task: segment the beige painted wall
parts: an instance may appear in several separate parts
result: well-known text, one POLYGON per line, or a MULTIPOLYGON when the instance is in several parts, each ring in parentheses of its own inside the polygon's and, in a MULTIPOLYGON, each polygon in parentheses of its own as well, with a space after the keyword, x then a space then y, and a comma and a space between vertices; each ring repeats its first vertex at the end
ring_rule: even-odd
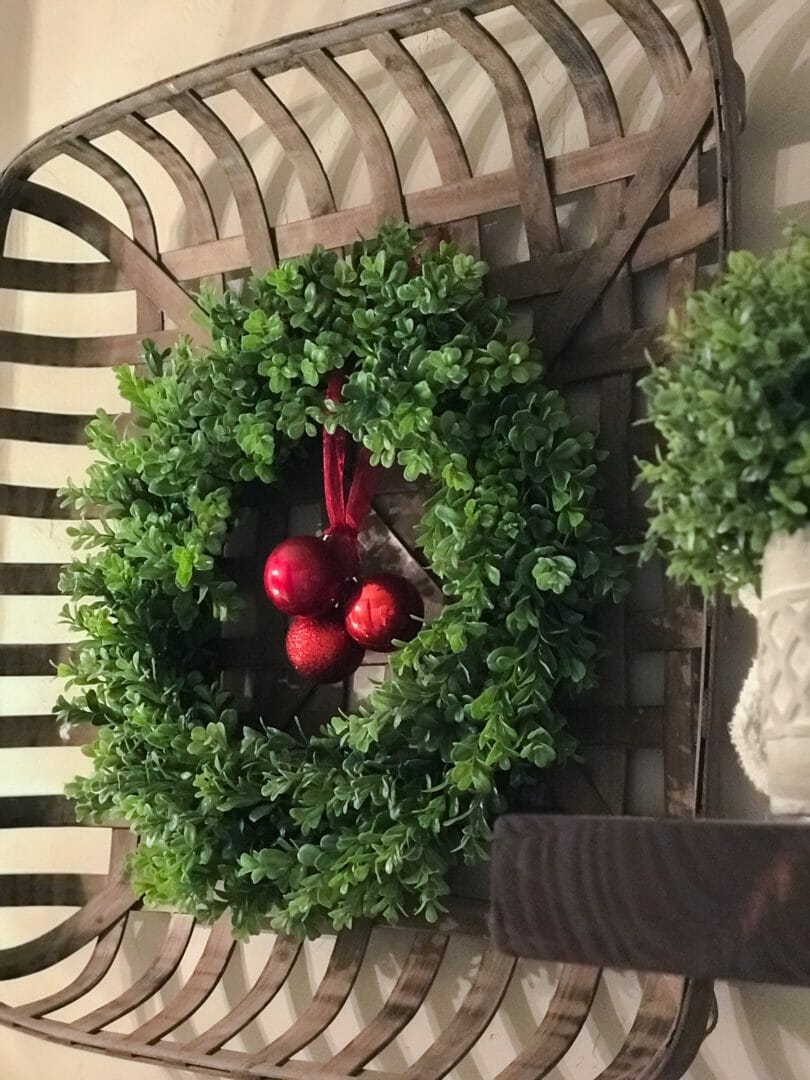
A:
MULTIPOLYGON (((31 138, 63 120, 160 77, 281 34, 378 7, 382 0, 275 0, 262 4, 247 0, 95 0, 2 0, 3 30, 0 49, 5 91, 0 126, 0 163, 6 162, 31 138)), ((802 0, 725 0, 737 52, 749 80, 749 125, 743 140, 743 243, 763 249, 778 237, 780 212, 799 213, 810 205, 810 3, 802 0)), ((767 987, 719 987, 720 1021, 690 1073, 691 1080, 797 1080, 810 1075, 810 992, 767 987)), ((0 1075, 6 1080, 59 1077, 133 1080, 179 1075, 48 1046, 0 1029, 0 1075)), ((634 977, 611 976, 599 1004, 599 1023, 590 1025, 568 1065, 554 1074, 555 1080, 592 1077, 617 1046, 639 989, 634 977)), ((497 1070, 500 1049, 542 1012, 551 990, 550 973, 534 965, 524 965, 524 979, 491 1031, 490 1045, 458 1074, 461 1080, 487 1080, 497 1070)), ((0 761, 0 794, 60 790, 64 764, 52 752, 3 751, 0 761)), ((58 853, 27 836, 25 859, 40 859, 42 867, 100 869, 106 856, 100 836, 70 829, 58 853)), ((377 968, 364 996, 341 1021, 348 1026, 358 1022, 390 984, 404 945, 399 935, 383 932, 376 952, 377 968)), ((744 783, 730 754, 725 761, 720 807, 726 814, 762 814, 762 804, 744 783)), ((22 912, 0 919, 0 946, 44 929, 43 913, 22 912)), ((720 693, 731 703, 750 642, 750 628, 740 621, 738 650, 725 668, 720 693)), ((19 375, 13 382, 0 371, 0 405, 22 403, 39 390, 19 375)), ((233 973, 231 991, 259 968, 267 942, 249 948, 244 971, 233 973)), ((11 641, 20 617, 8 600, 0 608, 0 639, 11 641)), ((144 920, 127 951, 127 962, 138 969, 138 938, 156 933, 155 918, 144 920)), ((453 996, 462 992, 471 956, 461 943, 453 959, 458 977, 453 996)), ((0 866, 12 870, 23 853, 0 835, 0 866)), ((564 7, 600 16, 605 12, 603 0, 564 0, 564 7)), ((0 437, 0 472, 19 468, 14 449, 0 437)), ((73 314, 52 304, 46 311, 40 306, 35 315, 64 324, 73 314)), ((316 978, 326 959, 325 948, 315 945, 308 960, 311 976, 316 978)), ((277 1005, 279 1023, 305 988, 301 985, 277 1005)), ((689 19, 688 0, 673 0, 666 8, 677 19, 689 19)), ((99 404, 112 393, 106 372, 95 374, 99 404)), ((440 1027, 449 1001, 434 1001, 430 1026, 440 1027)), ((0 520, 0 544, 14 544, 7 526, 0 520)), ((53 552, 59 539, 49 534, 36 540, 53 552)), ((47 701, 53 689, 44 682, 34 690, 47 701)), ((413 1034, 412 1052, 429 1032, 413 1034)), ((48 462, 43 459, 41 483, 47 483, 48 462)), ((0 707, 11 714, 15 704, 7 700, 0 707)), ((0 295, 0 317, 10 316, 0 295)), ((70 388, 54 386, 54 394, 68 393, 70 388)), ((54 613, 44 610, 39 617, 50 621, 54 613)))

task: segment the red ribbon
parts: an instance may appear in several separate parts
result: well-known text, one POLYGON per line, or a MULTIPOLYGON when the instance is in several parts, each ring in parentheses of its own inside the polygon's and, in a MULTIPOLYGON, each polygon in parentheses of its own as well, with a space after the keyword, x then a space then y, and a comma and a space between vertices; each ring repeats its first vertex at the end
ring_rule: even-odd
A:
MULTIPOLYGON (((325 502, 329 523, 326 535, 337 531, 348 532, 354 541, 362 530, 370 507, 376 480, 376 473, 370 464, 369 453, 364 447, 358 446, 352 479, 347 499, 345 489, 346 447, 346 432, 339 427, 331 434, 323 430, 323 467, 325 502)), ((336 369, 330 374, 325 395, 326 400, 340 402, 344 373, 336 369)))

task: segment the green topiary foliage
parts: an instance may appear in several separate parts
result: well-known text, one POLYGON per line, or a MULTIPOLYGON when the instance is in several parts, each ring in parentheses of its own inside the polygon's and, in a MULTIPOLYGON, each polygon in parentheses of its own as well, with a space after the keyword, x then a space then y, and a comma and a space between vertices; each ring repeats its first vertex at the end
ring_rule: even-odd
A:
POLYGON ((793 531, 807 524, 810 501, 810 235, 790 233, 787 246, 768 259, 737 251, 729 257, 727 270, 711 289, 691 295, 682 319, 672 319, 666 337, 673 359, 640 381, 649 403, 649 418, 660 433, 663 443, 654 462, 641 462, 641 479, 652 486, 647 506, 653 511, 645 552, 659 551, 668 563, 669 573, 681 583, 694 582, 707 595, 717 587, 734 597, 744 585, 759 585, 763 549, 770 536, 777 531, 793 531))
POLYGON ((393 920, 406 913, 437 919, 451 863, 484 856, 491 822, 511 785, 573 752, 558 697, 592 684, 596 640, 584 620, 596 604, 622 590, 621 568, 594 505, 594 436, 571 421, 560 395, 542 385, 539 355, 526 342, 511 340, 505 302, 483 295, 484 265, 446 245, 417 259, 419 237, 404 226, 389 226, 375 239, 356 243, 345 259, 319 249, 253 281, 247 300, 230 293, 205 300, 213 343, 207 353, 180 344, 164 355, 147 346, 145 376, 123 367, 117 377, 136 424, 122 436, 103 413, 89 425, 90 443, 100 455, 83 485, 67 492, 73 506, 102 508, 101 521, 84 521, 75 528, 76 543, 90 553, 65 571, 66 617, 84 639, 63 670, 74 692, 59 703, 63 723, 94 722, 99 733, 88 749, 94 770, 70 789, 81 816, 125 816, 140 837, 132 868, 135 885, 151 903, 166 904, 208 920, 229 907, 237 933, 253 933, 267 923, 290 932, 312 932, 365 917, 393 920), (338 715, 310 741, 276 729, 270 714, 259 729, 244 728, 215 666, 211 644, 239 606, 222 552, 247 484, 283 482, 301 440, 316 437, 339 424, 386 466, 398 463, 410 479, 427 478, 433 486, 421 526, 421 545, 448 598, 441 614, 392 657, 390 676, 353 715, 338 715), (325 375, 346 366, 342 402, 324 402, 325 375))

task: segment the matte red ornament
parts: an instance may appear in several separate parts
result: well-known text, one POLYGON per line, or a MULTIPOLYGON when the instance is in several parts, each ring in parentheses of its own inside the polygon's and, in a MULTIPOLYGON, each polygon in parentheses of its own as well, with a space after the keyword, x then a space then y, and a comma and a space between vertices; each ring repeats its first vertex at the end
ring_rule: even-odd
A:
POLYGON ((346 577, 339 558, 335 559, 335 551, 322 540, 312 536, 296 536, 282 541, 269 555, 264 567, 264 585, 267 595, 279 610, 289 615, 311 615, 323 613, 334 607, 343 594, 346 577))
POLYGON ((286 649, 288 658, 296 672, 304 678, 320 683, 329 683, 341 681, 353 673, 359 667, 364 655, 364 649, 350 637, 346 630, 341 614, 331 614, 313 617, 296 617, 291 621, 286 638, 286 649))
POLYGON ((406 579, 399 575, 384 573, 365 578, 350 595, 345 608, 345 624, 348 632, 354 640, 366 648, 381 652, 391 651, 394 647, 393 640, 410 641, 419 630, 424 613, 423 600, 416 588, 406 579))

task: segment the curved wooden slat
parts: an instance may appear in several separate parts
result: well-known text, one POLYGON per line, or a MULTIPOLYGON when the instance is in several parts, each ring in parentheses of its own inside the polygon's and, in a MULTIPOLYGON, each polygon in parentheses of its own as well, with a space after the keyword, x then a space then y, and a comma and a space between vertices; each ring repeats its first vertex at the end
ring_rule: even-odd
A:
MULTIPOLYGON (((630 3, 626 0, 611 0, 611 5, 623 19, 645 51, 665 102, 669 96, 679 92, 689 75, 691 66, 684 44, 667 17, 655 5, 648 3, 630 3)), ((680 174, 673 183, 669 194, 670 214, 671 218, 696 210, 699 203, 699 153, 697 149, 684 164, 680 174)), ((670 262, 669 271, 667 306, 678 309, 695 282, 696 258, 691 255, 670 262)))
MULTIPOLYGON (((364 40, 364 44, 390 77, 409 105, 431 149, 442 183, 447 184, 470 178, 471 172, 463 142, 447 107, 421 67, 392 33, 371 35, 364 40)), ((478 224, 474 217, 454 223, 450 231, 461 250, 477 253, 479 248, 478 224)), ((415 219, 416 226, 422 224, 415 219)))
POLYGON ((64 228, 85 240, 126 272, 132 286, 151 298, 177 325, 181 330, 200 343, 204 342, 204 332, 189 318, 194 302, 177 283, 168 276, 158 263, 121 231, 101 215, 74 199, 31 181, 20 181, 13 184, 12 196, 15 209, 40 217, 64 228))
POLYGON ((713 1002, 712 983, 704 981, 694 983, 671 975, 651 975, 645 979, 637 1015, 623 1045, 610 1065, 598 1075, 597 1080, 676 1080, 686 1072, 693 1060, 707 1031, 713 1002))
MULTIPOLYGON (((65 143, 63 152, 101 177, 114 189, 123 202, 129 216, 134 241, 154 259, 158 257, 158 245, 156 227, 150 206, 142 190, 125 168, 103 151, 81 136, 65 143)), ((160 310, 150 298, 138 292, 136 300, 137 312, 137 328, 140 333, 162 329, 163 324, 160 310)))
MULTIPOLYGON (((34 365, 76 367, 110 367, 118 364, 136 362, 140 352, 141 334, 125 334, 90 337, 62 337, 6 331, 0 331, 0 360, 34 365)), ((177 337, 177 331, 160 331, 149 335, 160 348, 167 348, 177 337)))
POLYGON ((58 595, 58 582, 62 567, 56 564, 22 563, 0 563, 0 595, 58 595))
POLYGON ((217 237, 216 222, 206 190, 199 177, 183 154, 165 137, 136 113, 121 118, 118 130, 153 158, 166 172, 179 192, 186 211, 188 226, 196 243, 206 242, 217 237))
POLYGON ((410 1068, 403 1073, 403 1080, 439 1080, 447 1074, 475 1044, 489 1025, 503 998, 514 970, 516 961, 502 953, 493 946, 487 945, 473 983, 465 998, 453 1019, 431 1045, 410 1068))
MULTIPOLYGON (((565 67, 580 105, 589 142, 594 145, 623 137, 623 127, 613 87, 596 52, 574 19, 564 12, 554 0, 518 0, 515 6, 546 41, 565 67)), ((628 330, 632 327, 632 297, 626 266, 621 268, 606 292, 601 307, 605 332, 628 330)), ((594 192, 597 239, 603 243, 617 225, 625 184, 620 181, 612 184, 599 185, 594 192)))
POLYGON ((421 1006, 437 975, 445 954, 448 941, 447 935, 426 932, 417 934, 395 985, 380 1011, 353 1040, 328 1062, 327 1068, 336 1074, 354 1075, 390 1043, 406 1026, 421 1006))
MULTIPOLYGON (((69 647, 65 644, 32 644, 0 644, 0 671, 5 675, 26 676, 55 675, 57 664, 69 661, 69 647)), ((31 628, 31 635, 36 637, 36 628, 31 628)))
POLYGON ((335 211, 335 204, 328 178, 321 162, 310 141, 293 115, 268 85, 252 69, 232 76, 229 81, 261 119, 278 141, 292 165, 303 191, 310 217, 318 217, 335 211))
MULTIPOLYGON (((128 882, 116 881, 92 898, 79 910, 54 929, 27 943, 0 950, 0 977, 7 979, 18 978, 44 970, 76 952, 109 929, 138 903, 128 882)), ((55 899, 47 899, 47 904, 60 904, 65 902, 72 906, 73 901, 64 901, 65 890, 54 890, 55 899)), ((6 902, 2 877, 0 877, 0 907, 6 902)))
MULTIPOLYGON (((194 244, 198 245, 216 240, 218 233, 215 219, 208 195, 200 178, 184 155, 168 140, 137 113, 121 118, 118 130, 149 155, 163 168, 179 192, 185 211, 185 219, 194 244)), ((200 277, 200 283, 216 289, 224 286, 221 272, 200 277)), ((164 266, 169 266, 164 257, 164 266)), ((182 280, 175 273, 176 280, 182 280)))
POLYGON ((628 186, 624 195, 622 228, 614 231, 608 242, 563 291, 555 308, 542 328, 540 340, 546 354, 553 359, 568 342, 574 330, 588 313, 610 283, 640 235, 669 184, 678 173, 700 138, 714 105, 714 85, 705 50, 683 88, 669 105, 661 126, 661 133, 646 160, 628 186))
POLYGON ((403 196, 395 157, 386 131, 377 114, 358 86, 326 52, 317 50, 303 54, 301 64, 319 83, 346 117, 358 140, 368 169, 372 192, 372 202, 379 219, 390 217, 403 218, 403 196))
MULTIPOLYGON (((111 967, 120 949, 127 922, 128 911, 120 915, 117 921, 101 930, 98 934, 95 946, 88 962, 76 978, 58 990, 25 1006, 26 1014, 32 1017, 41 1017, 74 1002, 99 984, 111 967)), ((133 846, 133 838, 127 830, 113 830, 111 839, 110 874, 117 883, 120 879, 126 858, 133 846)), ((133 899, 131 891, 129 891, 130 909, 133 899)))
POLYGON ((85 429, 91 418, 90 416, 68 415, 46 412, 37 412, 0 408, 0 438, 63 445, 82 445, 85 441, 85 429))
POLYGON ((223 121, 195 92, 189 90, 175 97, 172 103, 177 112, 200 134, 222 165, 235 199, 252 265, 256 271, 268 270, 276 265, 276 257, 261 191, 249 161, 239 143, 223 121))
MULTIPOLYGON (((64 795, 30 796, 0 797, 0 829, 63 826, 76 826, 76 817, 73 805, 64 795)), ((56 720, 51 718, 52 725, 56 727, 56 720)))
POLYGON ((0 287, 47 293, 84 293, 128 291, 131 286, 122 270, 108 262, 75 263, 4 257, 0 261, 0 287))
POLYGON ((250 1067, 282 1064, 317 1038, 335 1018, 349 997, 364 959, 371 931, 370 925, 364 924, 338 933, 325 974, 315 993, 311 1002, 285 1032, 270 1043, 267 1048, 250 1057, 247 1063, 250 1067))
POLYGON ((682 1077, 689 1069, 697 1055, 703 1042, 711 1033, 718 1020, 717 1005, 713 982, 709 980, 688 980, 683 990, 678 1017, 669 1037, 661 1044, 652 1066, 642 1080, 668 1080, 682 1077))
POLYGON ((219 1049, 229 1040, 245 1028, 273 999, 283 986, 295 963, 301 949, 300 943, 279 937, 274 944, 271 954, 260 976, 245 996, 231 1008, 226 1016, 206 1031, 186 1044, 186 1050, 196 1053, 210 1053, 219 1049))
MULTIPOLYGON (((75 516, 72 510, 61 505, 61 501, 55 489, 5 484, 0 483, 0 514, 4 515, 53 519, 69 519, 75 516)), ((0 429, 0 439, 4 434, 0 429)), ((0 594, 4 591, 0 584, 0 594)))
POLYGON ((678 92, 689 73, 689 62, 684 44, 665 14, 651 0, 607 0, 609 6, 615 10, 642 46, 647 56, 665 99, 678 92))
POLYGON ((70 1026, 76 1030, 90 1033, 98 1031, 131 1012, 160 991, 176 970, 189 944, 194 926, 194 919, 185 914, 173 914, 170 919, 165 934, 154 959, 144 974, 130 987, 115 998, 77 1020, 72 1021, 70 1026))
POLYGON ((530 258, 560 249, 559 228, 553 201, 541 134, 531 95, 515 62, 496 40, 471 16, 462 10, 442 18, 440 26, 469 53, 488 75, 501 102, 512 151, 513 164, 518 184, 530 258))
POLYGON ((724 220, 718 237, 721 259, 738 244, 736 236, 741 211, 739 173, 739 137, 745 123, 746 104, 745 97, 745 75, 734 57, 729 26, 722 5, 716 0, 697 0, 703 20, 708 49, 712 57, 718 89, 715 114, 715 129, 720 152, 717 156, 716 174, 724 210, 724 220))
POLYGON ((219 918, 212 928, 200 959, 194 971, 182 988, 158 1014, 123 1039, 126 1045, 154 1043, 178 1027, 202 1005, 214 990, 231 957, 235 945, 229 916, 225 915, 219 918))
POLYGON ((588 1017, 597 989, 601 973, 599 969, 575 966, 565 966, 562 971, 546 1013, 534 1036, 513 1062, 498 1074, 496 1080, 539 1080, 548 1074, 565 1055, 574 1043, 588 1017))
POLYGON ((597 53, 575 20, 563 10, 555 0, 514 0, 513 5, 548 44, 565 68, 580 105, 589 142, 593 145, 623 136, 623 128, 615 93, 606 71, 597 53))
POLYGON ((0 748, 19 747, 74 745, 82 745, 94 738, 95 730, 91 725, 76 725, 64 739, 53 715, 0 717, 0 748))
POLYGON ((89 961, 78 977, 64 988, 25 1006, 26 1013, 32 1017, 42 1017, 76 1001, 99 984, 110 969, 120 949, 126 927, 127 918, 125 914, 116 924, 99 936, 89 961))

